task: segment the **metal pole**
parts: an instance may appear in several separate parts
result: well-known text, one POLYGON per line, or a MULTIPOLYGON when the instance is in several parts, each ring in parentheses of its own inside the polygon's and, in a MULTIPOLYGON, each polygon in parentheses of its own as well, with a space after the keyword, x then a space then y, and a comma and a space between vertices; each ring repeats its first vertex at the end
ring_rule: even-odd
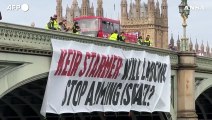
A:
POLYGON ((182 25, 184 30, 183 33, 183 37, 186 38, 186 26, 187 26, 186 22, 186 18, 184 16, 183 21, 183 25, 182 25))
POLYGON ((186 32, 186 25, 187 27, 186 21, 186 17, 182 18, 184 19, 183 22, 183 31, 184 37, 183 35, 184 43, 184 51, 187 51, 188 49, 187 41, 186 32))

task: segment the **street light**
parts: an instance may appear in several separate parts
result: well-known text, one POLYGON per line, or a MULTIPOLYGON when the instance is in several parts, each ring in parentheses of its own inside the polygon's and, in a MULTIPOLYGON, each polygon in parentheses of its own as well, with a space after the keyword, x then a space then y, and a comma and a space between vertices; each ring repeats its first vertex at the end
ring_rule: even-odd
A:
POLYGON ((190 8, 187 4, 187 0, 182 0, 180 5, 179 6, 179 14, 180 12, 182 19, 183 17, 183 25, 182 23, 183 29, 183 38, 181 40, 181 51, 188 51, 189 49, 188 50, 189 47, 188 42, 188 38, 186 36, 186 28, 187 24, 186 19, 187 21, 188 16, 190 13, 190 8))
POLYGON ((183 2, 181 2, 181 4, 179 6, 179 13, 182 15, 184 11, 185 6, 183 2))

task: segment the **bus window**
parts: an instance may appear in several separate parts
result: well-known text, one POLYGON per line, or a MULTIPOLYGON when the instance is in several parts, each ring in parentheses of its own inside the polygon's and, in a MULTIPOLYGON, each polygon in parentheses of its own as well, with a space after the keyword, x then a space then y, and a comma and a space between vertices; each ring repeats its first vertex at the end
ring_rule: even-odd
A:
POLYGON ((79 20, 77 21, 80 27, 81 31, 81 32, 94 31, 98 31, 98 19, 81 19, 83 20, 79 20))
POLYGON ((105 32, 109 34, 113 32, 114 31, 113 27, 113 23, 108 22, 104 21, 102 21, 102 28, 103 32, 105 32))
POLYGON ((78 23, 80 27, 81 31, 80 31, 82 35, 85 35, 95 37, 97 36, 97 33, 99 29, 99 26, 98 19, 80 19, 82 20, 77 20, 78 23))
POLYGON ((110 28, 113 32, 115 30, 113 24, 114 23, 110 23, 110 28))
POLYGON ((114 24, 114 30, 117 30, 119 34, 120 30, 120 25, 115 23, 114 24))

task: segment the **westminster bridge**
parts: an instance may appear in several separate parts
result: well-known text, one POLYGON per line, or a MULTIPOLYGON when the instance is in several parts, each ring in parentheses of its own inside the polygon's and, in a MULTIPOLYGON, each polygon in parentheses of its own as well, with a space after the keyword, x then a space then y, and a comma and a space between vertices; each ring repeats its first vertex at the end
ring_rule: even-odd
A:
POLYGON ((148 120, 177 120, 212 119, 212 58, 198 56, 194 53, 184 52, 184 53, 149 47, 142 47, 138 45, 111 41, 96 38, 49 30, 5 23, 0 23, 0 99, 0 120, 33 120, 44 119, 40 114, 40 110, 42 102, 49 71, 52 53, 51 38, 65 40, 70 40, 79 42, 96 44, 102 46, 110 46, 120 48, 127 50, 144 50, 151 53, 157 54, 162 56, 166 55, 170 55, 172 69, 171 72, 171 113, 165 113, 158 112, 150 113, 138 112, 122 113, 89 113, 67 114, 59 116, 52 114, 47 115, 47 120, 69 119, 84 120, 88 119, 92 120, 121 119, 128 119, 137 120, 141 119, 148 120))

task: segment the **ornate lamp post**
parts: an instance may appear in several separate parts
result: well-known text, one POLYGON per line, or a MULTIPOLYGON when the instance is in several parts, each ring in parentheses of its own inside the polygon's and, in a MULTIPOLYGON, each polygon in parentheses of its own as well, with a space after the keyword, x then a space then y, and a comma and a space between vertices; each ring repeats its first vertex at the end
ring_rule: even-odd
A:
POLYGON ((177 92, 178 96, 177 97, 177 120, 198 120, 198 117, 196 113, 195 106, 195 78, 196 58, 196 53, 189 51, 188 39, 186 36, 186 28, 187 24, 186 21, 188 17, 190 10, 189 6, 187 4, 187 0, 181 0, 181 4, 179 6, 179 14, 180 12, 182 19, 183 17, 183 25, 182 23, 183 29, 183 37, 181 40, 181 52, 178 53, 179 59, 178 65, 179 64, 177 79, 178 83, 177 84, 178 87, 177 92))
POLYGON ((180 5, 179 6, 179 14, 180 12, 182 19, 183 17, 183 25, 182 23, 183 29, 183 38, 181 40, 181 51, 189 51, 188 38, 186 36, 186 28, 187 24, 186 19, 187 21, 188 16, 190 13, 190 8, 187 4, 187 0, 182 0, 180 5))

